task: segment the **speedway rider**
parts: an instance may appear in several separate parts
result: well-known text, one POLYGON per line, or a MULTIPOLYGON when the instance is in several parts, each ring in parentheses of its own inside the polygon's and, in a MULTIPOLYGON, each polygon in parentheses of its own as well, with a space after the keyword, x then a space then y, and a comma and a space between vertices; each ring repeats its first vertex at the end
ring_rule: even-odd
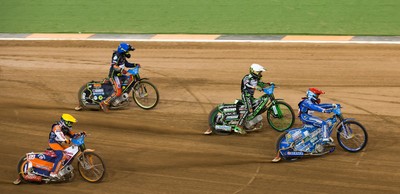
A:
POLYGON ((57 157, 55 161, 54 160, 54 165, 49 175, 53 178, 58 177, 58 172, 60 169, 62 162, 65 159, 64 150, 70 146, 64 144, 70 144, 70 140, 66 136, 73 138, 79 135, 85 134, 85 132, 77 133, 72 132, 72 124, 78 121, 71 115, 69 114, 62 114, 60 121, 52 125, 52 128, 50 133, 49 134, 49 144, 50 148, 54 151, 57 157))
POLYGON ((243 122, 247 117, 249 114, 253 113, 253 106, 254 92, 257 88, 257 90, 261 91, 264 86, 264 82, 261 82, 262 74, 265 70, 264 67, 258 64, 252 64, 250 68, 250 73, 243 77, 241 84, 241 97, 245 106, 246 110, 244 114, 240 119, 238 123, 239 124, 234 127, 234 131, 241 134, 246 134, 246 132, 243 128, 243 122))
POLYGON ((330 136, 329 138, 328 129, 328 125, 326 121, 318 117, 314 116, 313 117, 313 112, 316 111, 324 113, 328 113, 332 112, 333 108, 336 108, 337 104, 320 104, 319 94, 324 94, 325 92, 316 88, 309 88, 307 92, 306 93, 306 97, 304 97, 302 101, 298 104, 299 108, 299 116, 301 121, 305 124, 313 125, 322 128, 323 138, 323 143, 329 145, 333 145, 333 140, 330 136))
POLYGON ((140 66, 140 64, 136 63, 129 63, 126 58, 130 58, 131 56, 130 51, 134 51, 136 49, 127 43, 121 42, 116 51, 113 52, 110 68, 108 76, 113 85, 114 91, 112 95, 111 95, 106 99, 100 103, 100 106, 104 112, 108 112, 110 102, 120 96, 121 96, 122 92, 121 83, 121 79, 124 75, 129 75, 129 74, 125 69, 125 67, 134 68, 132 67, 140 66))

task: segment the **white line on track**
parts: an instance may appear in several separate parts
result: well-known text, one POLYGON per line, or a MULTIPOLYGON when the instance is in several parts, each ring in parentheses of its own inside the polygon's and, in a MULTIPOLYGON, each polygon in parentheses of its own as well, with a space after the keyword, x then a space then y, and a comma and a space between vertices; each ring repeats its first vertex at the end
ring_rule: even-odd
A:
POLYGON ((274 40, 201 40, 179 39, 111 39, 107 38, 103 39, 85 39, 63 38, 0 38, 0 40, 7 40, 30 41, 39 41, 60 40, 83 41, 121 41, 144 42, 181 42, 192 43, 190 42, 197 43, 300 43, 321 44, 400 44, 400 41, 314 41, 302 40, 296 41, 274 40))
POLYGON ((245 185, 241 188, 235 192, 233 193, 236 194, 242 191, 247 187, 254 181, 256 177, 259 173, 260 169, 260 164, 259 164, 257 169, 256 170, 255 174, 253 176, 246 185, 245 185))

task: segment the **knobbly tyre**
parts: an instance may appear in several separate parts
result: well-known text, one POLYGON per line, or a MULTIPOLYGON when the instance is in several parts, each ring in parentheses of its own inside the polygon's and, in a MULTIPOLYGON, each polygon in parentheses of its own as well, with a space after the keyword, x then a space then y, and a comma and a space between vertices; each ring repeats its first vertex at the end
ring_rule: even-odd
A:
MULTIPOLYGON (((311 125, 304 125, 300 128, 289 129, 279 136, 276 144, 277 156, 271 162, 278 162, 282 159, 292 161, 307 156, 319 156, 333 152, 336 147, 335 145, 323 144, 322 139, 322 129, 311 125)), ((345 150, 351 152, 358 152, 364 149, 367 144, 368 138, 367 132, 364 126, 353 118, 344 118, 341 112, 341 107, 339 103, 332 111, 334 113, 332 117, 327 119, 329 136, 331 136, 334 129, 337 131, 337 139, 340 146, 345 150)))
MULTIPOLYGON (((265 93, 260 97, 253 100, 253 113, 249 113, 249 115, 243 123, 246 132, 254 131, 262 128, 263 113, 266 112, 266 117, 269 124, 272 128, 280 132, 284 131, 292 127, 295 120, 295 116, 292 107, 281 99, 275 99, 274 94, 275 84, 271 83, 269 87, 265 87, 261 90, 265 93)), ((208 120, 209 124, 209 127, 214 134, 223 135, 227 135, 232 133, 234 128, 238 123, 240 119, 244 114, 246 110, 245 106, 242 100, 237 99, 234 104, 222 104, 218 105, 210 112, 208 120)))
POLYGON ((83 134, 71 139, 72 145, 65 149, 66 160, 62 161, 62 165, 58 173, 58 176, 53 178, 50 176, 50 172, 53 167, 56 156, 52 149, 48 149, 44 152, 32 152, 28 153, 23 157, 20 160, 17 166, 17 171, 19 175, 18 179, 13 183, 17 185, 22 182, 27 183, 39 183, 62 182, 72 181, 74 177, 74 170, 72 163, 76 157, 78 161, 77 167, 80 174, 86 181, 93 183, 99 182, 104 178, 105 172, 105 166, 100 156, 91 149, 86 149, 84 141, 86 135, 83 134))
MULTIPOLYGON (((122 95, 114 100, 110 102, 110 109, 117 109, 127 107, 130 103, 129 95, 132 90, 132 97, 135 103, 141 108, 147 110, 154 108, 158 104, 159 98, 159 93, 155 85, 148 81, 148 78, 141 78, 139 74, 139 70, 140 66, 135 66, 137 67, 127 70, 132 75, 124 77, 121 82, 122 88, 122 95)), ((78 93, 78 99, 80 108, 75 110, 80 110, 81 108, 92 109, 100 109, 100 102, 110 96, 113 92, 113 88, 112 84, 107 78, 102 81, 92 81, 87 83, 81 87, 78 93)))

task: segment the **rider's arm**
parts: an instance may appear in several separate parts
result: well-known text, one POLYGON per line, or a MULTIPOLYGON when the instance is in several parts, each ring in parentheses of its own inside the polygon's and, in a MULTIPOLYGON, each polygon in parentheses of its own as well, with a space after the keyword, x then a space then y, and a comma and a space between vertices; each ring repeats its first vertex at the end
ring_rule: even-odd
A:
POLYGON ((325 103, 323 104, 319 104, 319 106, 325 109, 329 109, 334 108, 334 104, 331 104, 325 103))
POLYGON ((121 72, 123 70, 124 66, 122 64, 121 66, 119 65, 120 57, 116 54, 114 53, 111 61, 111 65, 114 71, 119 72, 121 72))
POLYGON ((254 90, 257 86, 257 82, 256 82, 250 77, 246 76, 243 80, 244 85, 248 88, 253 88, 254 90))
POLYGON ((126 67, 131 68, 135 67, 139 65, 139 63, 130 63, 127 61, 126 60, 125 65, 126 67))
POLYGON ((317 104, 312 103, 310 100, 305 100, 303 103, 303 105, 307 107, 309 109, 313 111, 322 112, 326 112, 326 109, 317 104))
POLYGON ((59 125, 55 125, 52 130, 53 130, 54 134, 56 135, 55 140, 59 142, 63 142, 67 141, 67 140, 62 131, 61 132, 61 127, 59 125))

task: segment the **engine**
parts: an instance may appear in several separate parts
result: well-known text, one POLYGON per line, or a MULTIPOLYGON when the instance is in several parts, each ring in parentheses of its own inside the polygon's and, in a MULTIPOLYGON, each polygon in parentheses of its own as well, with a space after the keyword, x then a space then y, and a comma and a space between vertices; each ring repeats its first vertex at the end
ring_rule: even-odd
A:
POLYGON ((245 127, 248 129, 250 129, 255 125, 261 121, 262 121, 263 118, 262 115, 259 115, 257 116, 250 121, 249 121, 245 123, 245 127))
POLYGON ((67 174, 71 173, 73 170, 73 169, 72 165, 67 165, 69 166, 65 166, 62 170, 61 169, 58 174, 61 178, 62 177, 67 174))
POLYGON ((123 93, 123 94, 115 99, 112 103, 113 106, 117 106, 122 102, 126 101, 128 99, 129 95, 128 93, 123 93))

